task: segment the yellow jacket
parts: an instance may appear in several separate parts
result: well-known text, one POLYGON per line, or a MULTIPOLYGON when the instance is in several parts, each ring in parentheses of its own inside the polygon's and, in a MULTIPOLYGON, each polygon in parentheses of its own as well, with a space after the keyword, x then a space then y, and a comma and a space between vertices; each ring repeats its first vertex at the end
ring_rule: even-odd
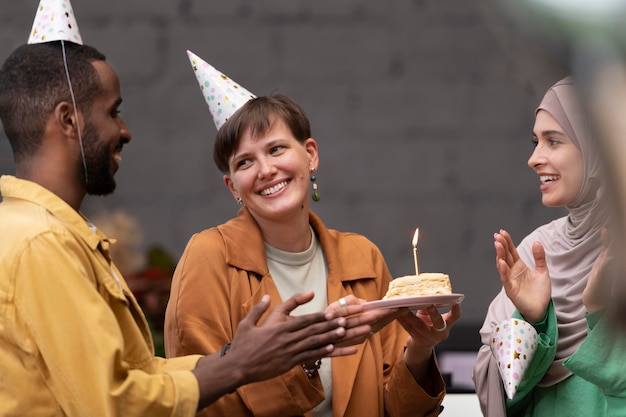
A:
MULTIPOLYGON (((264 294, 270 294, 273 305, 280 304, 281 298, 269 272, 261 231, 245 206, 237 217, 220 226, 206 230, 193 236, 189 242, 175 272, 165 320, 166 353, 169 357, 187 354, 219 352, 224 344, 231 341, 239 323, 264 294)), ((445 391, 445 386, 435 360, 431 365, 432 383, 427 387, 419 387, 403 362, 403 352, 407 337, 406 331, 395 320, 360 346, 356 355, 332 359, 332 399, 334 416, 361 417, 437 416, 445 391)), ((327 300, 336 300, 349 294, 368 300, 379 300, 386 292, 391 277, 382 255, 374 244, 361 235, 328 230, 315 214, 310 213, 310 223, 318 236, 328 265, 327 300)), ((264 382, 246 385, 208 407, 205 416, 272 417, 310 415, 310 410, 325 398, 319 377, 309 379, 299 366, 278 377, 264 382)))
POLYGON ((78 417, 133 416, 194 416, 198 402, 198 385, 191 372, 200 357, 195 356, 170 360, 155 357, 152 339, 145 318, 109 255, 110 241, 100 232, 90 228, 85 218, 53 193, 34 183, 4 175, 0 180, 0 191, 4 200, 0 204, 0 416, 74 416, 78 417))

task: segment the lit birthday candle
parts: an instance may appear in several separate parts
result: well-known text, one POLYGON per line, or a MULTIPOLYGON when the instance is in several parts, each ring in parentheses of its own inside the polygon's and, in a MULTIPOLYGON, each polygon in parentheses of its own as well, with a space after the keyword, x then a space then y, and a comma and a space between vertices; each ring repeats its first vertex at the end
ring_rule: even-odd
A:
POLYGON ((416 228, 412 242, 415 270, 415 276, 419 275, 418 257, 417 246, 419 232, 419 228, 416 228))

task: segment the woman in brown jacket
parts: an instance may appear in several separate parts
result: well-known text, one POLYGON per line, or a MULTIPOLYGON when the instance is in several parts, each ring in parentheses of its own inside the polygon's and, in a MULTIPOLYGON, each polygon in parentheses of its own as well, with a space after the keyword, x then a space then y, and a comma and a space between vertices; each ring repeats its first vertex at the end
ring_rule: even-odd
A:
MULTIPOLYGON (((319 200, 314 174, 319 164, 318 145, 311 135, 308 119, 300 107, 286 96, 252 98, 221 126, 216 137, 214 159, 236 201, 243 205, 237 216, 224 224, 195 234, 189 242, 176 270, 165 320, 166 352, 168 356, 221 351, 225 354, 239 323, 264 294, 269 294, 273 304, 296 293, 313 291, 316 295, 311 302, 298 308, 294 314, 331 309, 348 304, 382 299, 391 277, 380 250, 362 235, 329 230, 310 209, 309 186, 313 188, 313 201, 319 200)), ((434 346, 446 338, 451 327, 460 316, 460 308, 457 304, 443 316, 434 308, 417 315, 407 309, 377 310, 378 320, 371 335, 359 345, 356 355, 325 359, 321 362, 303 364, 274 379, 243 386, 207 408, 205 414, 213 416, 314 416, 395 417, 438 415, 446 389, 434 355, 434 346)))

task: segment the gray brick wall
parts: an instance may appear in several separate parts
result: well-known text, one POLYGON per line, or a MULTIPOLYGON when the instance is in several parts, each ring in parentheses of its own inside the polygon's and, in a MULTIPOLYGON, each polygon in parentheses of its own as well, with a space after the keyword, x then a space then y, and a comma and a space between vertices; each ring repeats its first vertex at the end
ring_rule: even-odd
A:
MULTIPOLYGON (((492 233, 505 226, 517 240, 536 226, 563 213, 541 207, 537 180, 527 166, 534 109, 546 88, 564 74, 544 49, 518 33, 518 29, 501 17, 491 0, 395 0, 373 1, 341 0, 240 0, 220 1, 198 0, 72 0, 83 41, 103 51, 120 76, 124 101, 122 113, 133 133, 133 142, 126 148, 115 195, 104 198, 88 198, 83 210, 94 216, 102 210, 123 209, 139 219, 145 234, 145 246, 158 242, 178 257, 192 233, 225 221, 238 210, 212 161, 211 144, 215 129, 184 52, 190 49, 259 96, 277 91, 295 98, 307 111, 321 149, 321 166, 317 176, 322 199, 314 208, 332 228, 362 232, 380 246, 394 275, 412 274, 413 261, 410 243, 415 227, 420 227, 420 270, 449 272, 456 292, 466 293, 463 321, 480 323, 490 300, 500 287, 494 264, 492 233)), ((38 0, 0 0, 0 57, 5 58, 16 46, 26 41, 38 0)), ((13 173, 12 156, 5 138, 0 141, 0 173, 13 173)))

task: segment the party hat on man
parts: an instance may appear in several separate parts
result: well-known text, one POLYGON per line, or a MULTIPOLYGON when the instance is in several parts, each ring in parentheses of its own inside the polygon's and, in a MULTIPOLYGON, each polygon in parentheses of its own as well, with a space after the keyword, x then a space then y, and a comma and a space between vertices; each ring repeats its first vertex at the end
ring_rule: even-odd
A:
POLYGON ((31 32, 27 44, 41 43, 60 40, 73 42, 82 45, 82 39, 80 35, 77 23, 71 4, 69 0, 41 0, 37 9, 31 32))
POLYGON ((508 398, 513 399, 538 346, 538 336, 537 332, 533 326, 527 322, 521 319, 511 318, 501 322, 494 328, 490 342, 491 351, 498 365, 499 372, 508 398))
POLYGON ((251 99, 256 97, 255 95, 239 85, 212 66, 190 51, 188 49, 187 54, 195 74, 204 98, 207 103, 217 129, 219 130, 223 123, 242 106, 251 99))
MULTIPOLYGON (((68 86, 72 101, 76 120, 78 120, 78 109, 76 103, 65 51, 65 43, 66 41, 81 45, 83 44, 76 20, 70 0, 40 0, 36 13, 31 31, 27 43, 30 44, 36 44, 57 41, 61 41, 63 52, 64 68, 67 78, 68 86)), ((86 184, 89 182, 87 174, 87 170, 81 131, 79 128, 78 133, 86 184)))

